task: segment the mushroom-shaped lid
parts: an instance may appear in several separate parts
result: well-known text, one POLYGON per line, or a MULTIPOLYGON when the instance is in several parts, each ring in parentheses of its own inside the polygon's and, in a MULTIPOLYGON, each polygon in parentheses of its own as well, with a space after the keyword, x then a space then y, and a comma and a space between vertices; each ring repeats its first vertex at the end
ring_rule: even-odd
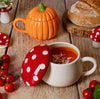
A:
POLYGON ((90 37, 93 41, 97 42, 100 42, 100 28, 97 28, 93 29, 90 33, 90 37))
POLYGON ((55 10, 54 9, 47 6, 45 6, 41 3, 40 2, 39 6, 34 8, 28 13, 27 18, 27 19, 31 19, 31 20, 40 22, 41 21, 48 21, 56 18, 57 16, 57 14, 55 10))
POLYGON ((12 8, 9 9, 5 8, 0 8, 0 12, 9 12, 12 8))
POLYGON ((49 49, 47 45, 39 45, 41 46, 37 46, 31 49, 26 56, 24 60, 22 65, 21 72, 22 78, 24 82, 27 86, 34 86, 35 85, 41 80, 45 73, 47 69, 49 61, 49 49))
POLYGON ((10 40, 9 36, 5 35, 7 34, 1 33, 0 34, 0 48, 3 48, 8 46, 10 42, 10 40))

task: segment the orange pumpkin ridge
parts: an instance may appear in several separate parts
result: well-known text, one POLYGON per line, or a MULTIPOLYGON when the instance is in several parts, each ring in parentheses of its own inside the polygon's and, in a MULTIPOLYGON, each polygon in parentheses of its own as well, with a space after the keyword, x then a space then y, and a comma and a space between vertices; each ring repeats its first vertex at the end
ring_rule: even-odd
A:
POLYGON ((52 38, 56 36, 55 35, 58 33, 59 27, 60 21, 59 23, 59 18, 55 10, 47 6, 45 6, 41 3, 40 2, 39 7, 36 7, 30 10, 25 20, 21 18, 17 18, 15 19, 13 24, 15 29, 21 32, 29 34, 31 37, 41 40, 47 40, 52 38), (23 30, 17 27, 16 24, 19 20, 20 21, 22 20, 25 24, 25 30, 23 30))

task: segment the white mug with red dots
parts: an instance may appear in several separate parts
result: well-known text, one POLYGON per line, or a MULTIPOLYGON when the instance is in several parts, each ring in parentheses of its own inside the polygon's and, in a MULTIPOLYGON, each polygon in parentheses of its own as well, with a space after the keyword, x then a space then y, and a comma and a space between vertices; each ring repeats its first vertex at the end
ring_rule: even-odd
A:
POLYGON ((82 75, 85 76, 91 75, 95 71, 97 67, 97 63, 95 59, 91 57, 85 57, 81 58, 79 49, 75 46, 72 44, 71 44, 64 42, 56 42, 54 43, 48 44, 49 47, 53 46, 56 47, 64 46, 66 47, 70 47, 76 50, 78 54, 77 58, 73 61, 70 63, 62 64, 58 64, 50 62, 46 72, 43 78, 42 79, 43 81, 50 85, 57 87, 61 87, 68 86, 73 84, 77 81, 79 80, 79 79, 82 75), (88 70, 90 71, 83 72, 82 62, 86 62, 84 61, 89 61, 93 63, 93 65, 92 69, 88 70))

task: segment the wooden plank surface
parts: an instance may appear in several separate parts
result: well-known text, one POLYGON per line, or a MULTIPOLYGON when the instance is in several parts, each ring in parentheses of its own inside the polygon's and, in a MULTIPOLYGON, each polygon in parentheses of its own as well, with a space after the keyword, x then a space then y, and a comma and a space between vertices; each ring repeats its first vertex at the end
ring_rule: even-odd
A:
MULTIPOLYGON (((89 82, 94 79, 100 81, 99 79, 100 79, 99 75, 100 73, 100 49, 96 49, 92 47, 92 43, 90 39, 86 38, 83 38, 79 37, 81 38, 73 36, 72 37, 72 43, 76 45, 80 50, 81 51, 81 55, 82 57, 89 56, 95 58, 97 61, 98 66, 96 71, 91 75, 86 77, 81 77, 81 78, 78 83, 78 87, 80 98, 81 99, 83 99, 82 94, 82 92, 84 89, 89 87, 89 82)), ((90 69, 91 69, 92 65, 91 63, 87 62, 83 64, 83 68, 85 72, 86 71, 90 69)))
MULTIPOLYGON (((9 37, 12 30, 12 26, 14 17, 16 12, 16 8, 17 6, 18 0, 14 0, 14 2, 13 9, 9 12, 11 13, 9 13, 11 18, 11 22, 7 24, 4 24, 0 23, 0 32, 7 34, 9 37)), ((0 87, 0 92, 3 93, 3 99, 7 99, 7 96, 5 92, 3 87, 0 87)), ((4 55, 6 51, 7 48, 2 48, 4 49, 0 49, 0 56, 4 55)), ((13 44, 13 39, 11 39, 10 42, 9 49, 13 44)))
MULTIPOLYGON (((94 57, 97 61, 98 67, 94 74, 91 75, 87 77, 81 77, 79 81, 78 82, 78 87, 77 85, 79 92, 79 98, 82 99, 83 99, 82 92, 84 89, 89 87, 89 82, 94 79, 99 80, 100 82, 100 76, 99 78, 100 70, 100 49, 93 48, 91 40, 88 38, 79 37, 72 35, 71 34, 71 38, 72 44, 76 45, 80 50, 81 53, 81 57, 90 56, 90 57, 94 57)), ((88 62, 87 62, 83 64, 83 70, 86 71, 92 68, 92 64, 88 62)), ((69 8, 72 4, 76 2, 78 0, 66 0, 66 7, 68 7, 69 8)))
MULTIPOLYGON (((12 22, 14 18, 16 8, 17 4, 17 1, 19 0, 14 0, 14 4, 13 8, 10 12, 11 22, 7 24, 4 24, 0 22, 0 32, 4 33, 8 35, 10 34, 12 27, 12 22)), ((0 56, 2 56, 5 52, 6 48, 2 48, 4 49, 0 49, 0 56)), ((11 43, 10 43, 9 47, 13 44, 11 43)))
MULTIPOLYGON (((32 38, 26 34, 21 33, 12 28, 12 22, 9 24, 5 24, 5 25, 0 23, 0 32, 4 32, 9 35, 11 32, 11 43, 9 47, 7 52, 11 57, 10 71, 15 75, 16 90, 14 92, 10 93, 5 93, 5 92, 3 88, 4 87, 0 88, 0 90, 3 94, 3 99, 83 99, 82 94, 83 89, 87 88, 90 81, 94 79, 96 79, 100 81, 99 79, 100 67, 100 49, 96 49, 92 47, 91 42, 92 41, 88 38, 85 38, 79 37, 72 35, 69 34, 63 29, 62 24, 62 16, 65 10, 65 7, 68 8, 75 2, 78 0, 75 0, 34 0, 19 0, 19 3, 18 2, 18 0, 14 0, 14 5, 13 10, 10 12, 13 20, 14 16, 17 18, 17 17, 21 17, 25 18, 28 13, 32 8, 36 6, 41 2, 45 3, 44 4, 53 8, 57 11, 58 15, 60 18, 60 27, 58 35, 54 38, 50 40, 42 41, 37 40, 32 38), (81 55, 82 57, 86 56, 90 56, 95 58, 96 59, 98 64, 98 68, 94 74, 90 76, 86 77, 81 77, 79 81, 75 84, 71 86, 63 88, 57 88, 50 86, 46 84, 42 81, 37 85, 33 87, 28 87, 23 84, 21 77, 20 70, 22 63, 23 60, 28 51, 33 47, 39 44, 47 44, 53 42, 59 42, 57 41, 64 42, 73 42, 71 43, 75 45, 80 49, 81 55), (17 2, 18 4, 18 8, 15 6, 17 6, 17 2), (15 12, 16 9, 16 14, 15 12)), ((84 71, 89 70, 92 66, 92 64, 88 62, 87 62, 83 64, 84 71)), ((3 50, 0 50, 0 55, 5 53, 5 49, 1 49, 3 50)), ((24 26, 23 24, 19 22, 18 25, 21 28, 25 27, 24 26)))
MULTIPOLYGON (((58 35, 54 38, 50 40, 44 41, 40 41, 32 38, 26 34, 21 33, 13 29, 11 38, 13 39, 13 45, 9 48, 8 49, 8 53, 11 57, 12 61, 11 62, 10 69, 16 77, 17 81, 16 81, 19 86, 15 92, 7 94, 7 99, 78 99, 78 95, 76 85, 73 85, 69 87, 62 88, 58 88, 52 87, 48 85, 41 81, 39 84, 33 87, 26 87, 23 83, 20 76, 20 70, 22 63, 23 60, 28 51, 33 47, 39 44, 45 43, 46 44, 53 42, 59 42, 57 41, 64 42, 69 42, 69 36, 64 30, 62 26, 62 21, 61 23, 63 13, 65 10, 64 0, 61 1, 57 0, 38 0, 20 0, 19 3, 17 11, 16 19, 17 17, 21 17, 25 18, 28 13, 32 8, 36 6, 42 1, 44 4, 53 8, 57 11, 58 15, 60 18, 60 27, 58 35)), ((21 28, 25 25, 18 23, 18 26, 21 28)))

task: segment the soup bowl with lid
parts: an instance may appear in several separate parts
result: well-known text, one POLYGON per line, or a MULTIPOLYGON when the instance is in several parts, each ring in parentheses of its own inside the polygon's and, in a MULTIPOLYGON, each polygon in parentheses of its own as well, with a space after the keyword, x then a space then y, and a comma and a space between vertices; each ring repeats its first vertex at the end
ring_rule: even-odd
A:
MULTIPOLYGON (((65 42, 56 42, 46 45, 39 45, 34 47, 29 51, 24 60, 22 66, 21 71, 21 75, 24 82, 27 86, 33 86, 37 84, 42 80, 46 83, 52 86, 59 87, 63 87, 68 86, 73 84, 82 76, 87 76, 92 74, 96 70, 97 66, 96 60, 94 58, 90 57, 85 57, 81 58, 79 49, 75 46, 72 44, 65 42), (56 51, 59 57, 59 53, 58 52, 62 53, 64 56, 66 53, 66 58, 69 57, 73 58, 74 55, 75 53, 76 55, 76 57, 72 60, 71 58, 70 61, 66 63, 66 59, 65 58, 65 63, 60 63, 52 61, 51 62, 52 57, 50 56, 53 56, 53 52, 52 48, 55 48, 57 49, 53 51, 56 51), (89 71, 83 72, 82 62, 86 62, 84 61, 89 61, 93 63, 93 67, 89 71), (63 51, 61 51, 58 49, 57 48, 63 48, 63 51), (71 53, 74 52, 74 54, 73 54, 68 54, 71 53), (64 48, 66 48, 65 52, 64 49, 64 48), (68 56, 69 55, 71 56, 68 56)), ((60 57, 60 60, 63 60, 64 57, 60 57)))
POLYGON ((63 87, 68 86, 73 84, 77 81, 78 81, 81 76, 86 76, 91 75, 95 71, 97 67, 97 63, 95 59, 91 57, 86 56, 86 57, 81 58, 79 49, 75 46, 72 44, 64 42, 53 42, 55 43, 48 44, 49 48, 54 47, 63 47, 61 46, 66 47, 70 47, 74 49, 78 54, 76 59, 73 61, 69 63, 63 64, 58 64, 51 62, 50 62, 46 72, 42 79, 44 82, 52 86, 59 87, 63 87), (93 63, 93 65, 92 69, 88 70, 90 71, 83 72, 82 62, 86 62, 84 61, 88 61, 93 63))

